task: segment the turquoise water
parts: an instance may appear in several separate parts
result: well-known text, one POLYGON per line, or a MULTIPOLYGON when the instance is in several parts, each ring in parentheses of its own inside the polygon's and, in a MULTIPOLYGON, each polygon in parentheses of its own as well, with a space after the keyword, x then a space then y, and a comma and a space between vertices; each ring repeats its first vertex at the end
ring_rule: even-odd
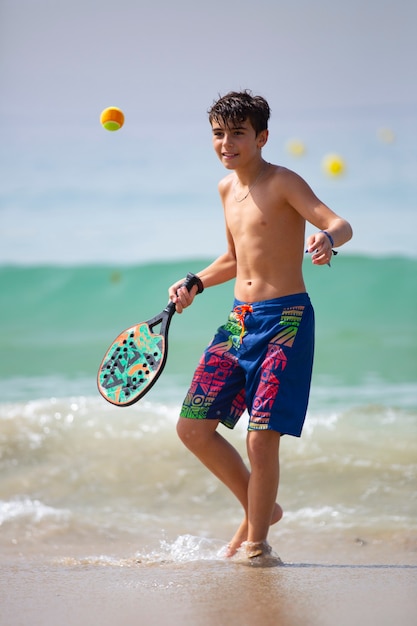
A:
MULTIPOLYGON (((33 399, 52 395, 66 398, 68 390, 95 395, 95 373, 102 356, 113 338, 125 328, 156 315, 167 304, 167 287, 188 271, 199 271, 210 259, 133 266, 0 267, 1 313, 0 352, 7 357, 0 363, 2 398, 9 401, 33 399)), ((411 288, 417 276, 417 259, 394 257, 372 258, 341 254, 334 261, 331 269, 313 267, 306 259, 304 272, 309 292, 316 310, 317 344, 314 374, 319 385, 325 384, 332 396, 335 388, 345 388, 354 403, 355 387, 363 394, 368 384, 373 389, 378 385, 386 401, 392 395, 392 401, 404 406, 416 407, 417 395, 403 394, 404 386, 417 386, 417 289, 411 288)), ((176 315, 171 326, 168 363, 163 376, 151 396, 156 400, 174 388, 175 399, 181 396, 201 352, 217 326, 223 322, 234 297, 231 283, 206 291, 183 316, 176 315)))

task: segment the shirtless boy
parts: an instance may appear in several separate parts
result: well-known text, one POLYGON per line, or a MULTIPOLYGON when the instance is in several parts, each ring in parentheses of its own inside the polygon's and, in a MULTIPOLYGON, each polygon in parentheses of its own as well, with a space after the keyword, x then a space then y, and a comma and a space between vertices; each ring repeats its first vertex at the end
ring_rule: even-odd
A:
MULTIPOLYGON (((227 240, 227 251, 197 274, 202 283, 199 290, 235 279, 233 310, 202 356, 182 408, 177 428, 180 439, 216 477, 227 486, 244 507, 244 518, 228 546, 228 556, 232 556, 242 545, 249 559, 269 553, 271 549, 267 541, 269 526, 282 518, 282 509, 276 501, 279 479, 279 449, 281 434, 301 435, 309 397, 314 345, 314 314, 303 279, 302 262, 306 246, 314 265, 329 265, 335 247, 346 243, 353 236, 350 225, 319 200, 304 180, 286 168, 266 162, 261 155, 268 138, 269 105, 263 98, 246 91, 230 93, 219 99, 209 111, 214 151, 229 173, 218 185, 224 211, 227 240), (232 429, 246 408, 249 415, 247 439, 248 468, 238 452, 216 429, 220 422, 232 429), (305 241, 305 221, 314 225, 318 230, 305 241)), ((188 292, 181 279, 169 288, 169 295, 179 314, 191 304, 197 292, 197 286, 188 292)))

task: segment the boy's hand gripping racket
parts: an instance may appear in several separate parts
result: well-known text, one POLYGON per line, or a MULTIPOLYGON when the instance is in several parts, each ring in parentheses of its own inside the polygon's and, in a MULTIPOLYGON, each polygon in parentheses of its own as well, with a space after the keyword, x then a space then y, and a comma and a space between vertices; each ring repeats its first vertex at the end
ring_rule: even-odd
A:
MULTIPOLYGON (((175 312, 175 305, 171 300, 163 311, 149 320, 138 324, 124 331, 116 338, 107 351, 101 363, 97 377, 98 388, 101 395, 108 401, 117 406, 128 406, 136 402, 151 389, 161 374, 166 363, 168 347, 168 331, 172 317, 175 312), (153 332, 153 328, 161 323, 159 334, 153 332)), ((203 285, 200 278, 189 272, 183 284, 189 291, 196 284, 200 294, 203 290, 203 285)))

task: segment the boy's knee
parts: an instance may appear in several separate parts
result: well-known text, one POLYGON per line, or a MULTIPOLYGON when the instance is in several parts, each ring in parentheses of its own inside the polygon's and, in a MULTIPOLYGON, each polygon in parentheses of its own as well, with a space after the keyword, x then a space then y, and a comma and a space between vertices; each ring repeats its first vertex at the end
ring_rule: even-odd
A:
POLYGON ((247 443, 248 455, 252 463, 257 463, 267 459, 270 456, 274 457, 278 454, 280 438, 280 433, 270 430, 265 430, 261 431, 250 431, 248 434, 247 443))
POLYGON ((202 438, 198 431, 202 429, 198 429, 196 427, 195 420, 191 419, 185 418, 180 417, 177 423, 177 433, 181 441, 188 447, 194 447, 200 445, 200 441, 202 438))
POLYGON ((208 424, 203 420, 198 420, 180 417, 177 423, 177 433, 181 441, 191 450, 196 450, 206 445, 208 438, 212 436, 213 432, 210 424, 208 424))
POLYGON ((188 420, 184 420, 186 419, 180 417, 177 423, 176 429, 179 437, 181 441, 183 441, 189 438, 189 425, 188 420))

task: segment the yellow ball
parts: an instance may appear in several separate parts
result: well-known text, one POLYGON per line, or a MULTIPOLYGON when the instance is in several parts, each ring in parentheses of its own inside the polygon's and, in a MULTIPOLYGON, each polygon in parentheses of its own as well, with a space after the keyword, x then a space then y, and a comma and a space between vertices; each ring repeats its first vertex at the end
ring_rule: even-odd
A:
POLYGON ((323 158, 322 163, 322 167, 325 173, 330 176, 337 176, 342 175, 345 171, 346 167, 345 163, 343 159, 340 155, 334 154, 328 154, 323 158))
POLYGON ((124 122, 124 115, 122 111, 117 107, 108 107, 102 111, 100 118, 100 122, 105 129, 109 131, 114 131, 118 130, 123 126, 124 122))

